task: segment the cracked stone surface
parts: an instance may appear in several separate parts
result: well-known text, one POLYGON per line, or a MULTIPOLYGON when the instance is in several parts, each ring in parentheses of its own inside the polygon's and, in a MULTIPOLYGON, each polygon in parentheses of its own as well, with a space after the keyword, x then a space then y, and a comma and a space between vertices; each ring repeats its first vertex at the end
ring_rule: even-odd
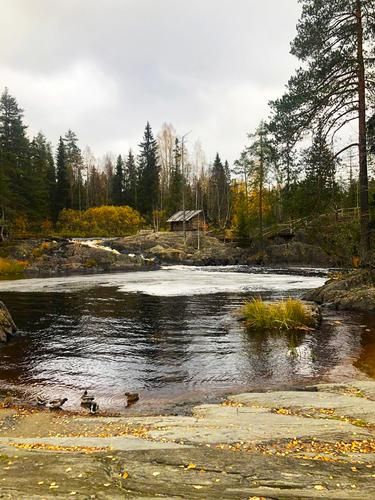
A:
POLYGON ((231 396, 225 404, 200 405, 194 408, 191 416, 83 417, 63 412, 59 414, 43 411, 0 409, 0 499, 91 498, 104 499, 131 498, 242 499, 254 497, 277 498, 375 499, 375 458, 372 448, 350 447, 331 454, 337 443, 374 443, 375 450, 374 407, 375 382, 353 382, 349 384, 323 384, 311 390, 250 393, 231 396), (318 443, 324 447, 320 452, 300 447, 299 443, 318 443), (298 443, 297 448, 287 449, 288 443, 298 443), (284 413, 277 413, 276 408, 282 408, 284 413))

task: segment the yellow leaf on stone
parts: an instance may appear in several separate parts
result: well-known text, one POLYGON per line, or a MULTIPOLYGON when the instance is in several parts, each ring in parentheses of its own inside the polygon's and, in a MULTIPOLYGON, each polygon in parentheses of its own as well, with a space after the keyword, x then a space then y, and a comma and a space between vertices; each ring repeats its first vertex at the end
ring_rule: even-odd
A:
POLYGON ((123 479, 127 479, 129 476, 128 472, 125 471, 122 473, 122 477, 123 479))
POLYGON ((314 488, 315 489, 320 491, 325 489, 324 486, 320 485, 315 485, 314 488))
POLYGON ((44 484, 44 481, 40 481, 36 484, 40 485, 44 484))
POLYGON ((196 468, 196 464, 192 463, 190 463, 189 465, 188 463, 187 469, 194 469, 196 468))
POLYGON ((65 472, 69 472, 73 470, 71 469, 73 468, 69 467, 65 470, 65 472))
POLYGON ((193 485, 193 488, 197 489, 201 489, 204 487, 200 485, 193 485))
POLYGON ((153 476, 157 476, 160 475, 160 472, 153 472, 152 474, 153 476))

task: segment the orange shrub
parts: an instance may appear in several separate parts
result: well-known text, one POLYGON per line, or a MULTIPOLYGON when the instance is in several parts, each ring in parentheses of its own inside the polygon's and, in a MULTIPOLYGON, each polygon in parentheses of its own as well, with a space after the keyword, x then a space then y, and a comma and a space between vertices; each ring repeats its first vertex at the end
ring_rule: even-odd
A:
POLYGON ((140 228, 144 221, 138 212, 130 207, 126 206, 103 206, 99 207, 94 207, 82 212, 70 209, 64 210, 60 212, 57 224, 57 228, 60 233, 66 236, 87 237, 91 237, 100 236, 104 237, 115 236, 121 236, 134 233, 140 228))

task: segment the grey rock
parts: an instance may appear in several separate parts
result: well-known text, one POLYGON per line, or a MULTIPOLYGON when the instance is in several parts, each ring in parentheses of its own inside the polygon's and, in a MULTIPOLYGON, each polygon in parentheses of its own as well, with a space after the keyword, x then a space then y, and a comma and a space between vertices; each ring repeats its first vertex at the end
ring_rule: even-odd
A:
POLYGON ((0 342, 6 342, 17 332, 17 328, 14 322, 12 317, 4 303, 0 301, 0 342))

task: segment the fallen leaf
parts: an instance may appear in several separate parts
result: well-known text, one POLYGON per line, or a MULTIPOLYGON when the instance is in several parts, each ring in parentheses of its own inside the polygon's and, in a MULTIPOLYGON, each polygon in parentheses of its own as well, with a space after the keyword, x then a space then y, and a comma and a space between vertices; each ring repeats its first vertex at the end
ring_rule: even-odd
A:
POLYGON ((194 469, 196 468, 196 464, 192 463, 191 463, 185 468, 190 469, 194 469))
POLYGON ((200 485, 193 485, 193 488, 197 489, 201 489, 204 487, 200 485))
POLYGON ((320 491, 325 489, 324 486, 320 485, 315 485, 314 488, 315 489, 320 491))
POLYGON ((160 472, 153 472, 152 474, 153 476, 157 476, 160 475, 160 472))
POLYGON ((127 479, 129 476, 128 472, 125 471, 122 473, 122 477, 123 479, 127 479))

